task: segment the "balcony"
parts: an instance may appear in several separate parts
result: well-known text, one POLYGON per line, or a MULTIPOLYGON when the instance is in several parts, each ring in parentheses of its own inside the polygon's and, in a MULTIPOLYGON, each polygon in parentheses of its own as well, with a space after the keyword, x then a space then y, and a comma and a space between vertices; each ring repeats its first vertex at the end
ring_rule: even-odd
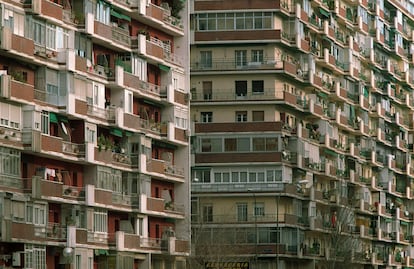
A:
POLYGON ((180 204, 172 202, 173 201, 168 202, 164 199, 151 197, 147 197, 147 210, 152 211, 163 213, 176 214, 184 216, 185 212, 183 204, 180 204))
POLYGON ((22 134, 20 130, 13 129, 0 126, 0 143, 4 144, 5 145, 12 146, 18 148, 23 148, 22 138, 22 134))
POLYGON ((47 199, 53 199, 58 198, 77 201, 85 201, 85 188, 81 187, 66 185, 62 182, 57 180, 57 181, 46 179, 40 176, 34 176, 31 181, 32 185, 32 193, 33 197, 47 199))
MULTIPOLYGON (((29 9, 32 13, 37 14, 41 14, 39 15, 50 17, 57 20, 62 21, 64 18, 64 11, 62 6, 51 1, 45 0, 31 0, 31 3, 29 9)), ((68 16, 65 12, 65 20, 67 21, 68 16)), ((70 14, 69 17, 70 19, 70 14)))
MULTIPOLYGON (((50 239, 47 234, 48 231, 47 226, 38 226, 31 223, 27 223, 22 220, 21 221, 13 220, 8 220, 4 219, 0 222, 2 223, 2 229, 1 229, 3 240, 9 241, 38 242, 39 244, 47 239, 50 239)), ((65 242, 66 239, 61 238, 60 242, 65 242)))
POLYGON ((184 170, 182 167, 178 167, 170 163, 163 160, 155 159, 153 159, 148 162, 147 163, 147 171, 151 173, 155 173, 170 177, 176 177, 182 179, 184 176, 184 170))
POLYGON ((136 51, 140 54, 145 55, 152 58, 154 61, 163 63, 166 62, 175 65, 179 66, 183 66, 183 58, 177 55, 172 52, 170 42, 169 40, 163 41, 157 38, 153 37, 148 38, 143 34, 139 34, 137 37, 132 39, 132 49, 136 51))
POLYGON ((4 174, 0 174, 0 190, 3 191, 14 191, 19 192, 30 193, 32 189, 32 184, 31 179, 20 178, 19 176, 15 175, 16 176, 8 175, 4 174))
MULTIPOLYGON (((134 0, 130 1, 126 1, 126 4, 132 7, 133 9, 138 8, 139 20, 149 24, 156 24, 161 27, 167 32, 172 35, 177 36, 183 36, 183 26, 182 21, 178 18, 171 15, 179 11, 178 10, 171 12, 170 8, 167 4, 163 3, 159 6, 154 4, 150 2, 149 5, 146 0, 134 0)), ((122 0, 123 2, 126 0, 122 0)))
POLYGON ((42 90, 34 89, 34 100, 51 105, 53 105, 59 107, 65 107, 67 103, 66 95, 59 95, 55 93, 50 93, 44 90, 42 90))
POLYGON ((11 50, 11 52, 28 57, 30 57, 34 55, 35 46, 34 45, 34 41, 18 35, 13 34, 10 28, 5 27, 1 27, 3 28, 0 28, 0 38, 1 42, 0 47, 1 48, 5 50, 11 50))
POLYGON ((88 194, 87 196, 93 198, 88 200, 88 205, 96 205, 96 204, 109 206, 114 207, 139 207, 139 197, 136 195, 131 195, 110 190, 96 188, 94 185, 87 185, 85 189, 88 194))
POLYGON ((98 21, 94 21, 94 34, 95 34, 104 39, 113 42, 113 44, 116 44, 124 46, 129 48, 131 45, 131 40, 128 29, 124 29, 115 25, 109 25, 102 23, 98 21))
POLYGON ((156 97, 160 97, 161 93, 161 86, 157 85, 147 82, 140 80, 140 78, 128 72, 124 71, 124 79, 123 83, 125 86, 130 88, 139 90, 141 94, 147 94, 152 95, 156 97))
POLYGON ((22 80, 18 80, 9 75, 1 75, 0 78, 0 96, 4 98, 11 99, 23 100, 27 102, 33 102, 34 96, 33 91, 34 93, 34 86, 30 84, 29 84, 22 80))
POLYGON ((98 147, 94 147, 94 159, 95 161, 107 164, 111 164, 116 165, 116 166, 121 168, 136 169, 138 166, 138 156, 132 155, 131 154, 119 153, 113 152, 112 149, 106 149, 98 147))
MULTIPOLYGON (((98 107, 91 104, 86 104, 87 106, 87 115, 91 116, 92 117, 97 118, 101 120, 106 121, 109 123, 115 123, 115 114, 116 110, 115 107, 111 107, 105 108, 98 107)), ((80 106, 75 110, 83 110, 82 107, 81 100, 75 105, 80 106)))

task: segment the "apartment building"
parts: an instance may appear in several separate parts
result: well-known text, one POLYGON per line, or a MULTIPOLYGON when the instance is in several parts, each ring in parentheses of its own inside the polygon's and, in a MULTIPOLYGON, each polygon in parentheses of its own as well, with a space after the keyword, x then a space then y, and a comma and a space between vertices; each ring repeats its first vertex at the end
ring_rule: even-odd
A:
POLYGON ((189 99, 189 44, 187 32, 188 3, 178 0, 53 0, 0 1, 0 259, 0 268, 67 269, 141 269, 186 268, 186 259, 190 252, 189 193, 189 148, 188 139, 189 99))
POLYGON ((414 26, 414 3, 403 0, 274 0, 246 0, 232 1, 192 0, 190 10, 191 17, 190 44, 192 147, 191 157, 192 189, 191 203, 192 209, 193 251, 192 268, 318 269, 341 268, 414 268, 413 230, 414 196, 413 122, 414 102, 413 34, 414 26))

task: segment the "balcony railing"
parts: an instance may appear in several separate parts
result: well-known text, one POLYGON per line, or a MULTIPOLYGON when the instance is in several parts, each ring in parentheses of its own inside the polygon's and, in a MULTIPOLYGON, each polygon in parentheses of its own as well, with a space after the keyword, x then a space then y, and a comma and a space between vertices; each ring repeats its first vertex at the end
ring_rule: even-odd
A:
POLYGON ((162 174, 170 175, 174 176, 183 177, 184 175, 184 170, 182 167, 178 167, 168 162, 161 160, 157 159, 153 159, 147 162, 147 170, 150 172, 154 172, 162 174))
POLYGON ((243 70, 272 69, 276 69, 283 61, 279 59, 277 60, 273 58, 267 58, 262 61, 254 62, 237 62, 236 59, 222 60, 218 60, 214 59, 210 62, 206 63, 194 62, 191 63, 190 67, 192 71, 221 70, 243 70))
POLYGON ((22 178, 18 176, 7 175, 1 172, 0 177, 0 189, 8 188, 24 191, 26 192, 31 190, 32 188, 31 179, 27 178, 22 178))
POLYGON ((66 106, 66 96, 59 96, 58 94, 50 93, 47 92, 43 90, 35 89, 34 92, 34 99, 54 105, 59 106, 66 106))
POLYGON ((85 144, 79 144, 73 143, 66 141, 62 141, 62 152, 66 154, 73 155, 78 157, 85 156, 85 144))
POLYGON ((115 122, 115 108, 111 107, 107 108, 102 108, 88 104, 87 107, 87 111, 88 115, 93 116, 104 119, 110 122, 115 122))

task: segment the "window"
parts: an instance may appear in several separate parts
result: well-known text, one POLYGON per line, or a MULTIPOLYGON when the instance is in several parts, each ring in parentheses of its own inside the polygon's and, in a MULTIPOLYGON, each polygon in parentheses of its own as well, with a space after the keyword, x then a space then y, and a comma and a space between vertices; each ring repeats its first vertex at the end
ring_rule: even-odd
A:
POLYGON ((227 152, 237 151, 237 139, 235 138, 225 138, 224 141, 224 151, 227 152))
POLYGON ((50 126, 49 117, 49 112, 45 111, 42 111, 41 116, 41 132, 44 134, 49 134, 49 124, 50 126))
POLYGON ((237 204, 237 220, 240 222, 244 222, 248 220, 248 216, 247 205, 246 203, 240 203, 242 204, 237 204))
POLYGON ((255 63, 263 63, 263 50, 252 50, 251 53, 251 61, 255 63))
POLYGON ((100 22, 104 24, 109 24, 110 22, 110 5, 102 1, 97 1, 96 8, 95 19, 100 22))
POLYGON ((131 113, 132 115, 133 111, 133 95, 131 91, 125 90, 125 112, 127 113, 131 113))
POLYGON ((222 142, 221 138, 202 138, 201 141, 201 152, 222 152, 222 142))
POLYGON ((213 121, 213 113, 211 112, 201 112, 201 122, 205 123, 209 123, 213 121))
POLYGON ((255 94, 263 94, 264 92, 264 81, 262 80, 253 80, 252 83, 252 93, 255 94))
POLYGON ((228 172, 218 172, 214 173, 214 182, 217 183, 222 183, 220 182, 226 183, 230 182, 230 173, 228 172))
POLYGON ((95 143, 96 131, 93 129, 89 129, 91 128, 87 127, 87 131, 86 135, 87 137, 86 141, 89 143, 95 143))
POLYGON ((203 99, 206 100, 211 100, 212 98, 212 81, 204 81, 202 82, 203 90, 203 99))
POLYGON ((92 99, 93 105, 97 107, 104 108, 105 106, 105 87, 103 84, 95 83, 93 85, 93 93, 92 99))
POLYGON ((43 22, 44 21, 38 21, 34 19, 30 19, 29 22, 31 26, 26 35, 34 40, 35 44, 43 46, 51 50, 54 50, 68 47, 69 34, 67 30, 55 25, 43 22))
POLYGON ((30 32, 28 33, 33 39, 35 44, 41 45, 45 45, 45 39, 46 35, 45 24, 39 21, 33 20, 32 23, 32 31, 28 31, 30 32))
POLYGON ((247 51, 245 50, 236 50, 235 53, 235 64, 236 68, 238 68, 243 67, 247 65, 247 51))
POLYGON ((107 232, 107 212, 103 210, 99 209, 95 209, 94 214, 94 232, 108 233, 107 232))
POLYGON ((9 128, 18 129, 20 128, 21 116, 21 111, 20 107, 12 104, 4 103, 0 103, 0 126, 4 126, 9 128))
POLYGON ((255 202, 254 205, 254 213, 253 211, 254 216, 264 216, 265 214, 264 207, 264 203, 260 202, 255 202))
POLYGON ((264 111, 252 111, 252 121, 264 121, 264 111))
POLYGON ((247 81, 235 81, 235 86, 236 96, 239 97, 243 97, 247 96, 247 81))
POLYGON ((81 261, 81 255, 77 254, 75 257, 75 269, 79 269, 83 268, 80 266, 82 266, 81 261))
POLYGON ((183 129, 187 129, 188 127, 188 110, 183 108, 177 107, 174 112, 175 114, 175 127, 183 129))
POLYGON ((97 171, 98 169, 96 183, 96 188, 98 188, 112 191, 120 193, 122 192, 122 172, 119 170, 113 169, 108 167, 98 166, 97 171))
POLYGON ((88 257, 88 269, 93 269, 93 257, 88 257))
POLYGON ((261 138, 254 138, 252 139, 253 147, 253 151, 265 151, 265 138, 263 137, 259 137, 261 138))
POLYGON ((3 22, 5 27, 7 27, 11 29, 13 34, 21 36, 24 36, 24 23, 25 19, 23 14, 20 14, 16 12, 6 8, 4 10, 4 19, 3 17, 4 22, 3 22))
POLYGON ((199 14, 197 18, 198 20, 198 30, 202 31, 204 30, 208 30, 207 27, 207 18, 208 14, 199 14))
POLYGON ((271 29, 272 25, 272 13, 268 12, 240 12, 234 13, 228 12, 230 13, 219 13, 197 14, 197 26, 199 31, 205 31, 228 30, 236 30, 267 29, 271 29))
POLYGON ((136 75, 137 76, 143 81, 147 81, 147 64, 146 60, 141 58, 134 54, 132 56, 132 74, 136 75))
POLYGON ((226 152, 230 152, 234 151, 243 152, 250 151, 250 139, 249 137, 245 137, 243 138, 225 138, 224 141, 224 151, 226 152))
POLYGON ((81 33, 77 32, 75 32, 75 51, 77 55, 83 58, 91 59, 92 57, 92 43, 90 39, 81 33))
POLYGON ((210 175, 210 170, 208 169, 204 169, 200 170, 194 170, 193 172, 194 180, 198 183, 210 183, 211 180, 210 175))
POLYGON ((50 24, 46 24, 46 48, 53 50, 56 49, 56 26, 50 24))
POLYGON ((34 204, 33 207, 33 223, 34 225, 45 226, 46 224, 46 205, 42 204, 34 204))
POLYGON ((12 202, 13 220, 18 221, 24 221, 25 219, 25 203, 22 201, 17 201, 15 200, 13 201, 12 202))
POLYGON ((236 117, 236 122, 246 122, 247 120, 247 111, 236 111, 235 115, 236 117))
POLYGON ((282 179, 282 171, 280 170, 267 170, 266 173, 266 181, 269 182, 281 181, 282 179))
POLYGON ((204 205, 203 208, 203 214, 202 216, 203 222, 213 222, 213 206, 211 205, 204 205))
POLYGON ((212 68, 212 51, 200 51, 200 62, 201 68, 212 68))
POLYGON ((46 269, 46 246, 37 245, 25 244, 24 256, 25 268, 27 268, 46 269))

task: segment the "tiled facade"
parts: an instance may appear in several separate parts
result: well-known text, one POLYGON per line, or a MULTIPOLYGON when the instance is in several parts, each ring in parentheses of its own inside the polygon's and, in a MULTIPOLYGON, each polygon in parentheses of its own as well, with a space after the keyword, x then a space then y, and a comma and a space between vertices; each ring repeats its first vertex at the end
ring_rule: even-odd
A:
POLYGON ((148 269, 167 268, 184 269, 190 252, 189 191, 189 52, 187 25, 188 3, 175 0, 164 1, 130 0, 25 0, 0 1, 0 259, 0 268, 67 269, 148 269))
POLYGON ((258 269, 293 268, 321 269, 338 268, 414 268, 413 228, 414 220, 414 153, 413 149, 414 77, 413 57, 414 3, 401 0, 352 1, 344 0, 280 0, 276 1, 256 0, 225 1, 192 0, 190 11, 191 77, 192 163, 192 190, 193 268, 219 268, 227 264, 258 269))

